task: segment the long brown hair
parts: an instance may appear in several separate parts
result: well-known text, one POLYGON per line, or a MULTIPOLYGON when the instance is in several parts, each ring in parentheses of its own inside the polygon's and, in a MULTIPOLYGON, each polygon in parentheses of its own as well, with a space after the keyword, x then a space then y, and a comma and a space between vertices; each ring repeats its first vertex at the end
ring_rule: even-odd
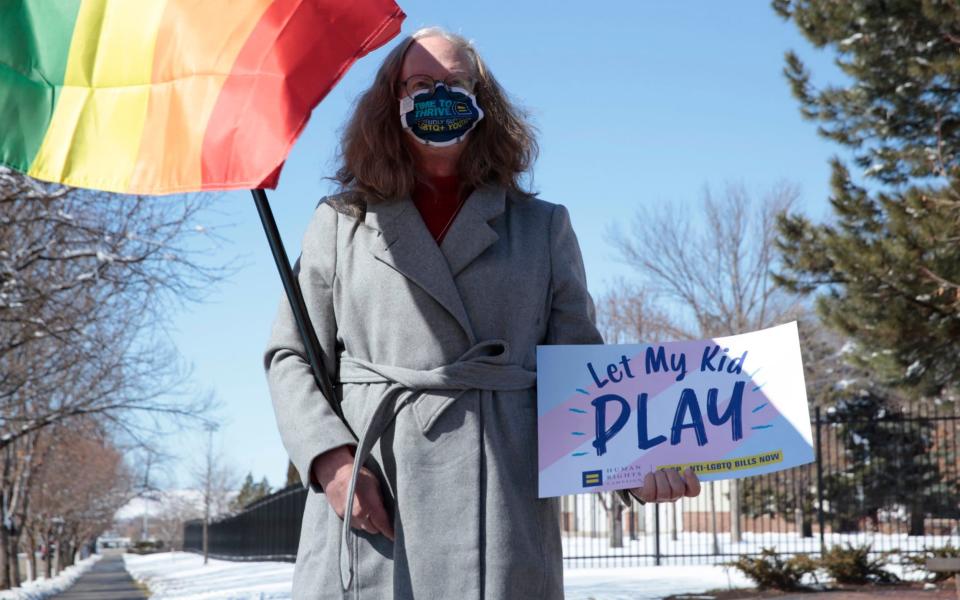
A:
POLYGON ((457 34, 435 27, 418 29, 390 51, 379 68, 372 85, 359 97, 352 115, 344 126, 338 154, 339 166, 334 177, 326 178, 339 182, 342 192, 359 192, 351 195, 353 201, 366 196, 378 200, 395 199, 414 189, 416 182, 426 180, 415 167, 414 159, 402 136, 408 135, 401 127, 396 91, 406 51, 414 41, 431 35, 440 35, 454 43, 474 65, 477 82, 475 96, 485 115, 464 140, 465 147, 459 158, 458 169, 462 186, 476 187, 489 183, 501 184, 524 195, 536 193, 522 188, 520 180, 522 175, 530 170, 539 153, 534 127, 528 120, 529 113, 511 102, 470 41, 457 34))

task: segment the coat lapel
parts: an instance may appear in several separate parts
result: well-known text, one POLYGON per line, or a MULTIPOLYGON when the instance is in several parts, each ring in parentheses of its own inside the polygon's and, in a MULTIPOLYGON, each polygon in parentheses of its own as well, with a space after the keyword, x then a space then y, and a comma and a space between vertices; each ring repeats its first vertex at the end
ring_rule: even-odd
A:
POLYGON ((446 309, 459 323, 472 343, 477 342, 454 279, 457 274, 500 237, 487 222, 504 212, 505 189, 494 184, 475 189, 467 199, 443 240, 442 248, 437 246, 408 193, 396 201, 372 202, 367 205, 365 223, 380 232, 378 239, 370 248, 375 257, 393 268, 415 283, 446 309))
POLYGON ((488 185, 476 189, 468 198, 443 239, 440 248, 447 261, 451 274, 454 278, 469 264, 500 238, 489 223, 504 212, 505 202, 505 188, 497 185, 488 185))

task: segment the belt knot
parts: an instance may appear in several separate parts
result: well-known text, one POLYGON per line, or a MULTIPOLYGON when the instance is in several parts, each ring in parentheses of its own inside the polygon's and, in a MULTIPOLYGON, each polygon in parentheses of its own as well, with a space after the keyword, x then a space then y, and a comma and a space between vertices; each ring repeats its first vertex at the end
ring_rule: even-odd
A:
POLYGON ((340 363, 340 383, 391 383, 378 400, 372 416, 358 442, 344 513, 339 554, 341 582, 344 590, 349 588, 354 573, 351 541, 355 542, 350 526, 356 486, 360 468, 368 458, 374 444, 381 436, 401 408, 412 403, 423 433, 427 433, 440 416, 461 394, 443 398, 434 406, 425 405, 424 401, 431 397, 429 390, 457 390, 461 392, 471 389, 502 391, 526 389, 535 386, 536 372, 509 362, 509 343, 504 339, 489 339, 474 344, 454 362, 426 370, 420 370, 376 363, 353 357, 342 357, 340 363))

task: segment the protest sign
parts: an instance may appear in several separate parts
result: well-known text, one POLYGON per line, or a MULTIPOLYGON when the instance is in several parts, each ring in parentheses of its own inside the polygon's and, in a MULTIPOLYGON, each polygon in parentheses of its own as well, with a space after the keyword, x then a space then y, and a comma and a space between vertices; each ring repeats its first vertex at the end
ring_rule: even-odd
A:
POLYGON ((702 481, 738 478, 773 472, 814 461, 812 439, 796 321, 749 333, 712 339, 651 344, 547 345, 537 346, 537 377, 539 497, 640 487, 646 474, 655 469, 692 466, 702 481))

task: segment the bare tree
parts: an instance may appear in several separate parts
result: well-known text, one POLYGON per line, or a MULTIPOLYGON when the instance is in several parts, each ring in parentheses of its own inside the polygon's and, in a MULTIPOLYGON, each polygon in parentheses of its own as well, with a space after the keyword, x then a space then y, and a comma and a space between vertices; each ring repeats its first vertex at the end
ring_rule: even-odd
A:
POLYGON ((203 523, 203 542, 204 564, 208 563, 208 531, 211 520, 215 517, 229 513, 231 501, 239 487, 241 478, 236 469, 214 448, 213 435, 218 428, 215 424, 209 424, 207 428, 208 434, 207 451, 204 464, 194 466, 193 473, 194 480, 203 491, 204 518, 203 523))
MULTIPOLYGON (((616 286, 600 301, 600 308, 633 342, 647 342, 663 336, 669 339, 694 339, 736 334, 763 328, 796 318, 803 309, 799 298, 774 285, 771 273, 779 260, 773 242, 777 234, 776 217, 794 204, 799 194, 796 185, 779 183, 755 200, 741 184, 729 184, 719 199, 706 186, 698 207, 664 204, 636 212, 629 232, 625 233, 615 224, 610 227, 609 236, 620 260, 627 264, 637 276, 635 283, 616 286)), ((730 480, 731 536, 734 542, 740 541, 740 481, 730 480)))
MULTIPOLYGON (((103 437, 113 443, 150 447, 154 438, 171 425, 181 429, 203 422, 214 405, 212 397, 189 390, 190 375, 161 337, 172 307, 201 300, 211 285, 231 273, 230 266, 207 266, 200 258, 209 248, 198 241, 216 240, 214 232, 195 223, 200 210, 209 206, 212 195, 193 195, 181 198, 130 197, 44 184, 0 166, 0 461, 0 590, 19 578, 15 557, 19 539, 27 516, 36 458, 44 431, 96 420, 103 437)), ((66 543, 84 536, 84 528, 60 516, 66 543)), ((96 505, 82 508, 96 512, 96 505)))
POLYGON ((192 222, 211 199, 201 196, 175 200, 124 196, 45 185, 0 167, 0 317, 0 434, 0 447, 56 421, 84 414, 108 413, 115 418, 135 410, 177 417, 193 417, 204 405, 191 405, 180 398, 171 402, 159 401, 182 387, 190 375, 177 369, 171 353, 155 335, 167 320, 171 304, 200 300, 210 285, 225 276, 228 268, 203 266, 190 238, 208 231, 192 222), (72 383, 73 388, 62 392, 64 382, 72 383))
POLYGON ((161 510, 154 520, 157 536, 172 550, 183 550, 183 533, 184 525, 187 521, 203 517, 203 511, 196 499, 184 494, 193 490, 176 490, 164 492, 161 497, 161 510))
POLYGON ((698 207, 666 204, 636 213, 628 235, 615 224, 609 229, 612 243, 620 259, 634 270, 649 302, 668 301, 658 314, 665 321, 657 324, 686 337, 728 335, 766 326, 793 315, 799 305, 798 298, 773 284, 770 272, 779 260, 772 242, 776 237, 775 217, 795 204, 798 193, 797 186, 780 182, 758 200, 751 197, 743 185, 729 184, 722 198, 715 198, 707 186, 698 207))
POLYGON ((111 527, 116 511, 130 500, 134 492, 134 477, 123 460, 123 455, 105 439, 80 438, 73 446, 73 457, 82 463, 73 471, 71 504, 62 516, 65 522, 64 530, 57 544, 58 552, 65 560, 60 564, 61 568, 73 564, 76 552, 80 547, 111 527))
MULTIPOLYGON (((27 544, 26 550, 33 556, 36 540, 41 540, 45 548, 57 547, 57 568, 61 569, 72 564, 76 550, 110 527, 115 511, 133 496, 133 476, 123 459, 123 454, 109 442, 100 426, 92 419, 72 421, 69 428, 56 426, 45 429, 32 436, 41 441, 37 444, 38 459, 34 464, 34 476, 24 514, 21 519, 27 544)), ((48 549, 47 576, 53 576, 51 555, 48 549)), ((19 576, 14 569, 13 585, 17 585, 19 576)), ((12 539, 11 548, 17 549, 16 539, 12 539)), ((36 577, 37 570, 34 562, 33 572, 36 577)))

